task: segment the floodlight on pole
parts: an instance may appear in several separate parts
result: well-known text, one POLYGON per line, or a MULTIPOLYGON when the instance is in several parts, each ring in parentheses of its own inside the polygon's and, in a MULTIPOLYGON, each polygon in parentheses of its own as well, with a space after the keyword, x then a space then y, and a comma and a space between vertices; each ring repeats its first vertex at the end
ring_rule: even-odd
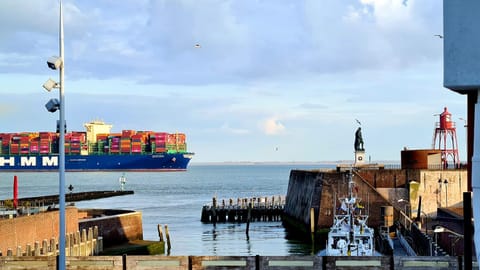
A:
POLYGON ((54 98, 55 99, 50 99, 45 105, 46 109, 50 112, 56 112, 59 108, 60 110, 60 101, 58 99, 54 98))
POLYGON ((61 62, 60 63, 60 86, 59 90, 60 102, 60 118, 59 116, 60 124, 59 159, 59 203, 60 213, 59 236, 59 252, 58 269, 62 270, 66 270, 66 225, 65 202, 65 138, 65 105, 64 90, 65 86, 64 81, 64 71, 65 73, 64 64, 64 38, 63 15, 62 1, 60 0, 60 14, 59 23, 60 33, 59 37, 60 55, 61 62))
POLYGON ((54 88, 59 88, 59 99, 52 99, 45 105, 48 111, 53 112, 59 109, 59 189, 59 251, 57 269, 64 270, 66 269, 66 228, 65 205, 65 105, 64 90, 65 86, 64 81, 64 44, 63 13, 62 0, 60 0, 59 10, 60 14, 59 19, 59 37, 60 57, 52 56, 47 61, 47 66, 53 70, 59 70, 60 83, 58 83, 51 79, 44 83, 43 87, 48 91, 50 91, 54 88))
POLYGON ((50 78, 43 84, 43 88, 47 91, 49 92, 54 88, 59 88, 59 84, 50 78))
POLYGON ((56 70, 62 67, 63 63, 62 59, 61 57, 53 56, 47 60, 47 63, 48 67, 54 70, 56 70))

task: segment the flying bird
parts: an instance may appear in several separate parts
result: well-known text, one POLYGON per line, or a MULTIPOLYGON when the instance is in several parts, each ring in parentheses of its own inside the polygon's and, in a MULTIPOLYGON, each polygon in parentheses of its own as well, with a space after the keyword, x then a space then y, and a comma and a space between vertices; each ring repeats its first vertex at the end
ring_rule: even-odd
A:
POLYGON ((443 37, 443 36, 439 34, 435 34, 437 35, 433 35, 439 37, 441 40, 443 37))
POLYGON ((361 125, 361 122, 357 119, 355 119, 358 124, 361 125))

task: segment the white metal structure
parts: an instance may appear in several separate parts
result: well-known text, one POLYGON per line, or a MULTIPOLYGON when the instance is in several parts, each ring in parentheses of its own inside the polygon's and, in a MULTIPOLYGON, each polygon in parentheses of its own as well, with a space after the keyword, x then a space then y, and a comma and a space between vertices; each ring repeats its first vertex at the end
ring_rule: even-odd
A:
POLYGON ((373 256, 377 255, 374 246, 374 229, 367 226, 368 215, 361 212, 365 211, 364 207, 360 206, 360 199, 355 196, 353 192, 354 185, 352 172, 349 172, 348 195, 339 199, 340 207, 337 214, 337 212, 335 204, 333 224, 329 231, 325 254, 327 256, 373 256))

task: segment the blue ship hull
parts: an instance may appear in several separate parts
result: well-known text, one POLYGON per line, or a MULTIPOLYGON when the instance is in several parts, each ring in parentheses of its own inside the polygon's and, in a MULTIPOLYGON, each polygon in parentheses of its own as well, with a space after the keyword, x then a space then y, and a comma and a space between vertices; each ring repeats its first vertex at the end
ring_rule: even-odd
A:
MULTIPOLYGON (((185 171, 189 162, 194 154, 191 153, 158 153, 154 154, 130 154, 116 155, 112 154, 108 155, 65 155, 65 169, 67 172, 112 171, 185 171)), ((52 154, 50 155, 0 155, 0 172, 41 172, 58 171, 59 158, 58 154, 52 154)))

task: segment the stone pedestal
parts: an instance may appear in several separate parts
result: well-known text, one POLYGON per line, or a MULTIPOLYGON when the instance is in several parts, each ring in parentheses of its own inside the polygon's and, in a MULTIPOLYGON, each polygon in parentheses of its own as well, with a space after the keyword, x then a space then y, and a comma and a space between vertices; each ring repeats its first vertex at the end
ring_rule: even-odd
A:
POLYGON ((364 164, 365 162, 366 156, 365 158, 366 154, 365 156, 365 151, 360 150, 356 150, 358 151, 355 151, 355 164, 364 164))

